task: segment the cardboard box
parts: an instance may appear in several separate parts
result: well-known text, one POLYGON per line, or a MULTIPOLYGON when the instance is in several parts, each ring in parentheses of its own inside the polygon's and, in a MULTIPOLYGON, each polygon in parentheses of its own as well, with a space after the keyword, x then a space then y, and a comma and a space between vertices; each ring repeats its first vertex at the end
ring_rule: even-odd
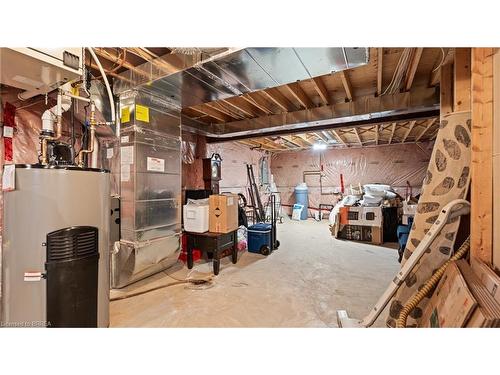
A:
POLYGON ((465 260, 462 259, 456 262, 460 271, 463 276, 468 287, 475 299, 477 300, 478 304, 476 311, 472 316, 467 325, 467 327, 496 327, 500 326, 500 304, 495 299, 488 288, 483 283, 465 260))
POLYGON ((233 194, 228 194, 226 195, 211 195, 209 198, 209 231, 215 233, 228 233, 238 229, 238 196, 233 194))
POLYGON ((380 227, 376 227, 353 225, 341 225, 339 232, 338 237, 342 239, 358 241, 369 242, 373 244, 379 245, 383 243, 383 229, 380 227))
POLYGON ((452 261, 446 269, 431 298, 424 310, 420 325, 422 327, 440 328, 444 327, 453 328, 458 328, 463 327, 472 315, 477 305, 477 301, 471 293, 456 263, 452 261))
POLYGON ((487 264, 480 260, 472 256, 471 261, 471 266, 473 270, 478 277, 484 285, 488 291, 499 304, 500 302, 500 278, 487 264))

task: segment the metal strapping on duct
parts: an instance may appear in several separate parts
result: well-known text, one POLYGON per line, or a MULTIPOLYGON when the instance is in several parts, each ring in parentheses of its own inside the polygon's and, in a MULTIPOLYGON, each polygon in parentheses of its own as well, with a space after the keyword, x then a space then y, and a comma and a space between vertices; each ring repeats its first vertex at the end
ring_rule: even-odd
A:
MULTIPOLYGON (((338 48, 256 48, 234 49, 197 61, 191 56, 182 54, 183 60, 174 65, 172 69, 163 69, 160 65, 155 63, 156 59, 139 67, 141 71, 148 71, 148 77, 137 75, 133 72, 125 72, 126 78, 135 82, 141 89, 169 97, 180 104, 183 108, 228 98, 255 91, 274 87, 367 64, 369 56, 368 48, 338 48)), ((121 81, 117 83, 117 93, 132 87, 128 83, 121 81)))

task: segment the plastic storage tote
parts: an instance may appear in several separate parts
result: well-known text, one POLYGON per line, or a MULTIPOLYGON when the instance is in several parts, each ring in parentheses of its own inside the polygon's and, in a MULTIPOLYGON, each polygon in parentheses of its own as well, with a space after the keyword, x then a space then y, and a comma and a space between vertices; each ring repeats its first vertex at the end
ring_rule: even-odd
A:
POLYGON ((267 223, 259 223, 254 225, 253 225, 248 228, 248 251, 253 253, 257 253, 267 255, 271 252, 272 247, 271 240, 271 235, 272 225, 267 223))
POLYGON ((207 232, 209 229, 209 205, 188 204, 183 206, 183 210, 184 230, 188 232, 201 233, 207 232))

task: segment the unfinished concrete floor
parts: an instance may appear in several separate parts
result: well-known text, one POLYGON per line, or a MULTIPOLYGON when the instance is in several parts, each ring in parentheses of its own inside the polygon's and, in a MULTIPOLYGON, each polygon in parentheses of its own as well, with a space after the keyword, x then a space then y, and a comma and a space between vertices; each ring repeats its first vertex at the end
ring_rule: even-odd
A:
MULTIPOLYGON (((396 249, 355 242, 336 240, 330 236, 327 220, 319 223, 312 220, 300 222, 286 220, 283 224, 278 224, 278 237, 281 243, 280 248, 267 257, 246 252, 240 253, 238 263, 233 266, 229 257, 221 261, 221 270, 209 287, 184 284, 164 288, 134 297, 111 302, 111 327, 336 327, 336 309, 347 309, 351 316, 362 317, 369 311, 399 268, 396 249)), ((209 277, 212 273, 212 263, 198 262, 191 271, 181 263, 173 268, 120 290, 112 290, 112 298, 173 282, 177 279, 209 277)), ((384 319, 380 317, 375 326, 384 327, 384 319)))

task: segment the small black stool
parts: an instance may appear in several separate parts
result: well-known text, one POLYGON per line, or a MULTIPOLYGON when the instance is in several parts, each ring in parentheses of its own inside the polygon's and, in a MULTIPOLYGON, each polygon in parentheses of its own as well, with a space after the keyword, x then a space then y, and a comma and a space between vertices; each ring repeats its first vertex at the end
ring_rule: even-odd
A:
POLYGON ((187 261, 188 269, 192 269, 193 265, 193 249, 199 249, 203 252, 207 253, 209 259, 213 259, 213 268, 215 276, 219 274, 220 266, 220 259, 225 257, 231 255, 233 264, 237 264, 237 230, 225 234, 208 232, 200 233, 186 232, 187 238, 187 261))

